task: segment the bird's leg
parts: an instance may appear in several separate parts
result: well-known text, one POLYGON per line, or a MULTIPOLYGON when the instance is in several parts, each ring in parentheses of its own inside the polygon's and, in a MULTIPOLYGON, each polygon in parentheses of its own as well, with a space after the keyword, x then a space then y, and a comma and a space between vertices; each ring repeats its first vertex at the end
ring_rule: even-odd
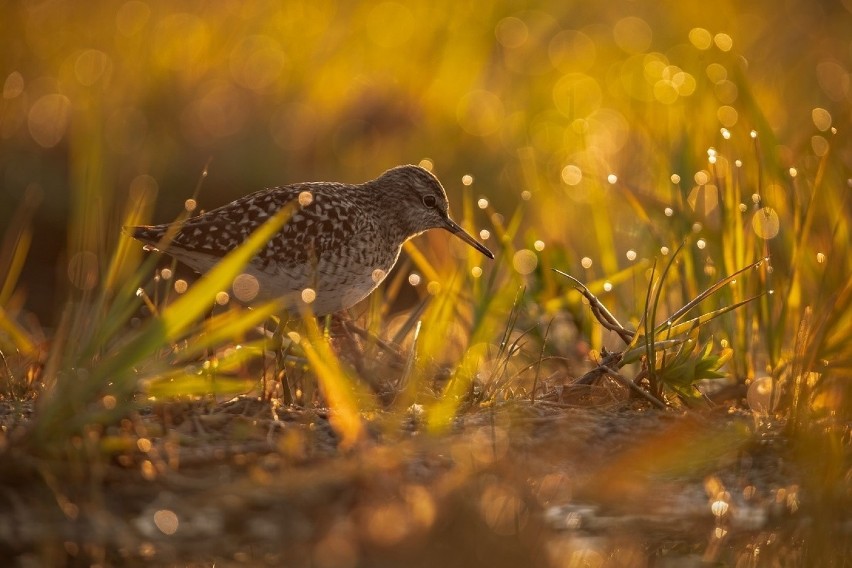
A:
POLYGON ((272 346, 274 350, 276 359, 275 372, 275 377, 279 382, 282 393, 283 403, 289 406, 295 403, 293 394, 286 369, 286 359, 290 346, 284 347, 284 328, 286 323, 282 318, 278 318, 275 329, 272 336, 272 346))
POLYGON ((360 342, 350 329, 351 319, 345 312, 339 312, 330 316, 329 329, 329 335, 333 346, 339 357, 344 361, 354 367, 359 376, 364 377, 364 355, 362 346, 360 342))

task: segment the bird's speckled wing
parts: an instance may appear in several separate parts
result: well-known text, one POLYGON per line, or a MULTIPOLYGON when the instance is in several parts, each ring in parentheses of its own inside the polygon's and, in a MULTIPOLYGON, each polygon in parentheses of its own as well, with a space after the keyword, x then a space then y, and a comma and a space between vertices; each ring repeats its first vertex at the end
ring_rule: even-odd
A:
MULTIPOLYGON (((246 196, 226 205, 185 221, 165 252, 176 252, 175 249, 191 253, 222 257, 246 240, 250 234, 284 206, 295 201, 301 203, 287 224, 256 256, 252 263, 264 267, 275 263, 280 267, 303 265, 322 257, 327 252, 339 250, 358 228, 368 221, 356 200, 347 199, 347 192, 352 186, 327 183, 305 183, 263 190, 246 196)), ((134 237, 154 246, 168 230, 169 224, 147 227, 132 227, 131 232, 134 237)), ((365 230, 373 227, 360 227, 365 230)))

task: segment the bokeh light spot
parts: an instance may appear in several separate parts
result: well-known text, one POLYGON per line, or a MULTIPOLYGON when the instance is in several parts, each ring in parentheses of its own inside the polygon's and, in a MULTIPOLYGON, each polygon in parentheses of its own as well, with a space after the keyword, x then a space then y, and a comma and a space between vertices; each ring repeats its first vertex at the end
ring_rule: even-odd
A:
POLYGON ((772 207, 763 207, 755 212, 752 218, 752 223, 753 229, 758 236, 766 240, 774 238, 780 232, 780 223, 778 214, 772 207))
POLYGON ((57 145, 64 137, 71 115, 71 102, 66 96, 59 94, 48 94, 38 99, 30 108, 28 115, 28 126, 30 134, 35 142, 44 148, 50 148, 57 145))
POLYGON ((594 41, 587 35, 581 32, 573 30, 565 30, 556 34, 551 40, 548 47, 548 52, 552 65, 563 72, 586 71, 594 65, 596 57, 596 49, 594 41))
POLYGON ((824 156, 828 153, 829 149, 829 142, 822 136, 816 135, 811 138, 811 146, 813 151, 815 155, 820 157, 824 156))
POLYGON ((21 95, 24 91, 25 84, 22 73, 13 70, 7 77, 4 83, 3 90, 3 99, 12 99, 21 95))
POLYGON ((727 128, 733 127, 738 122, 738 113, 732 106, 726 105, 722 105, 717 110, 717 117, 720 123, 727 128))
POLYGON ((643 19, 633 16, 629 16, 619 20, 615 25, 613 29, 613 34, 615 42, 621 49, 629 53, 640 53, 645 51, 651 46, 653 35, 652 29, 643 19))
POLYGON ((521 249, 516 252, 513 257, 513 267, 518 274, 527 275, 533 272, 537 266, 538 262, 538 259, 536 255, 533 251, 526 249, 521 249))
POLYGON ((732 38, 727 34, 723 33, 719 33, 714 36, 713 40, 717 47, 722 51, 726 52, 731 50, 733 46, 733 42, 732 38))
POLYGON ((461 127, 470 134, 477 136, 487 136, 498 130, 504 118, 505 113, 503 103, 494 93, 484 90, 474 90, 463 96, 459 102, 457 109, 457 118, 461 127))
POLYGON ((529 36, 529 30, 525 22, 519 18, 515 17, 506 17, 499 21, 495 29, 495 35, 499 43, 505 47, 510 48, 518 48, 526 42, 529 36))
POLYGON ((582 179, 582 172, 578 166, 574 165, 567 165, 562 169, 561 176, 563 180, 567 185, 574 186, 580 183, 582 179))
POLYGON ((258 279, 252 275, 243 273, 237 276, 234 280, 232 287, 235 297, 240 301, 246 303, 253 301, 257 296, 260 290, 260 285, 258 279))
POLYGON ((712 36, 708 30, 701 28, 692 28, 689 33, 689 40, 692 45, 701 50, 706 50, 710 48, 713 39, 712 36))
POLYGON ((302 301, 307 304, 313 303, 316 299, 316 291, 311 288, 306 288, 301 291, 300 297, 302 301))
POLYGON ((560 78, 553 87, 552 95, 556 108, 565 116, 572 119, 589 117, 592 113, 600 108, 602 99, 602 93, 601 88, 595 79, 582 73, 568 73, 560 78))
POLYGON ((163 509, 155 512, 153 517, 154 523, 161 532, 166 535, 173 535, 177 531, 179 524, 179 520, 177 516, 173 511, 167 509, 163 509))
POLYGON ((832 116, 826 109, 818 107, 812 110, 812 120, 817 129, 821 131, 827 131, 831 127, 832 121, 832 116))
POLYGON ((287 63, 287 57, 280 45, 275 39, 264 35, 252 35, 242 39, 230 52, 230 67, 231 75, 238 84, 251 90, 260 91, 276 83, 280 78, 287 63))
POLYGON ((93 49, 87 49, 80 54, 76 59, 74 66, 75 75, 80 84, 86 86, 91 86, 100 79, 111 66, 111 59, 107 54, 101 51, 93 49))

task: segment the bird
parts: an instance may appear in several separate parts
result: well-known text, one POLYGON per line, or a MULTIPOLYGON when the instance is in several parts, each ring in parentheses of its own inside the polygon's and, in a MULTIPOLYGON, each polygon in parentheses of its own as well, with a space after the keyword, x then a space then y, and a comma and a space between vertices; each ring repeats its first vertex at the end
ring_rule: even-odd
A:
POLYGON ((332 182, 305 182, 264 189, 237 199, 225 205, 185 220, 175 229, 172 224, 125 227, 126 232, 150 249, 164 252, 199 273, 207 272, 228 253, 245 241, 258 227, 288 204, 299 203, 288 222, 251 260, 243 271, 243 279, 251 283, 250 301, 282 300, 285 311, 298 311, 308 302, 313 315, 320 316, 345 311, 364 299, 378 287, 395 265, 405 242, 429 229, 444 228, 490 259, 495 255, 466 231, 450 217, 447 195, 437 177, 425 168, 415 165, 402 165, 387 170, 375 179, 359 184, 332 182), (170 241, 163 238, 168 232, 174 233, 170 241))

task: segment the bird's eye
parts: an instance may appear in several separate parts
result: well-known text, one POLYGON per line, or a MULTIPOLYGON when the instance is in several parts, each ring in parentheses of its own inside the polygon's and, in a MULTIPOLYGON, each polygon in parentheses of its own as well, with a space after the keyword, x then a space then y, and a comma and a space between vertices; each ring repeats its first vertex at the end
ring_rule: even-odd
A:
POLYGON ((433 207, 436 205, 437 201, 436 197, 432 195, 425 195, 422 199, 423 204, 427 207, 433 207))

